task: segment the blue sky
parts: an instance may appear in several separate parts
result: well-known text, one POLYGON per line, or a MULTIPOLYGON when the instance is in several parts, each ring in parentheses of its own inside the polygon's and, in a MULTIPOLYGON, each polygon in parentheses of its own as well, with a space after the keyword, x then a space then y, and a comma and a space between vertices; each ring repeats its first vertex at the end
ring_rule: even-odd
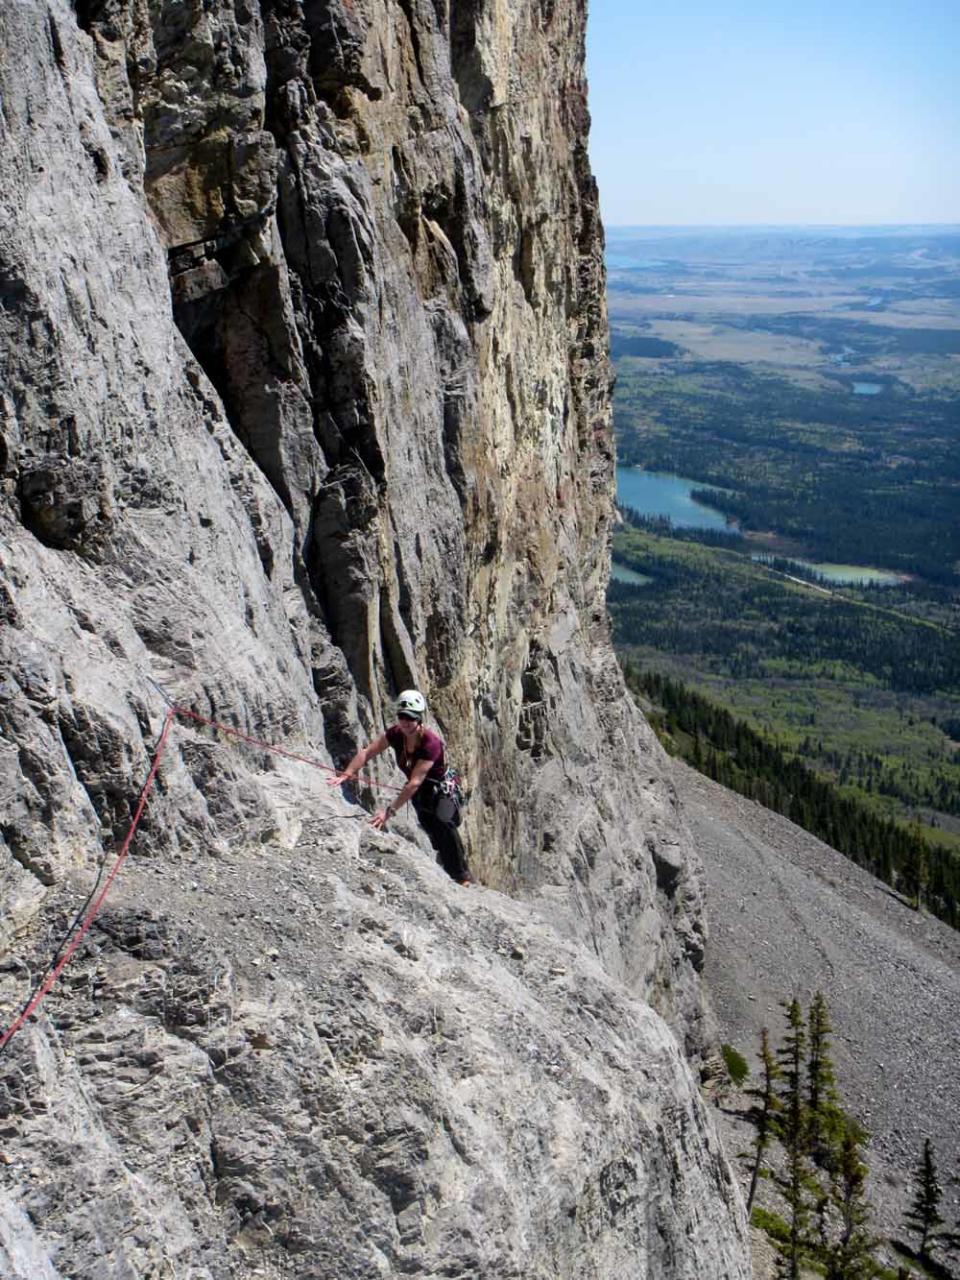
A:
POLYGON ((600 186, 603 215, 607 225, 827 224, 960 222, 960 0, 674 0, 589 0, 588 41, 592 163, 600 186))

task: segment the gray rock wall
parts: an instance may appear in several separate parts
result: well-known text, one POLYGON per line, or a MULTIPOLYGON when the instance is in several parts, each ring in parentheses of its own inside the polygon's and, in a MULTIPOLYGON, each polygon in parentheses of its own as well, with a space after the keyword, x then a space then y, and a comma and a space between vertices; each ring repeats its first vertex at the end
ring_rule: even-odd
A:
MULTIPOLYGON (((600 229, 587 156, 582 11, 577 3, 298 3, 294 0, 28 0, 0 9, 0 621, 0 942, 13 957, 3 995, 13 1002, 56 916, 125 831, 165 708, 149 677, 186 704, 264 738, 333 762, 378 729, 395 690, 418 683, 473 790, 466 836, 482 880, 527 901, 553 928, 593 952, 611 979, 661 1011, 694 1056, 707 1038, 698 980, 705 945, 698 872, 651 734, 624 694, 603 621, 613 474, 600 229)), ((202 736, 178 734, 164 762, 138 847, 159 860, 205 860, 274 831, 277 811, 265 760, 231 757, 202 736)))
MULTIPOLYGON (((11 1280, 37 1280, 39 1259, 65 1277, 175 1276, 180 1280, 244 1280, 258 1276, 326 1280, 405 1275, 496 1280, 640 1280, 746 1276, 733 1183, 675 1040, 653 1010, 610 978, 582 947, 562 940, 535 907, 486 890, 464 893, 408 841, 344 819, 338 801, 321 795, 294 842, 267 841, 257 860, 235 853, 202 863, 130 864, 94 937, 71 966, 68 997, 59 1001, 52 1025, 22 1032, 15 1059, 0 1060, 0 1101, 7 1116, 0 1194, 0 1260, 8 1250, 11 1280)), ((284 767, 285 790, 294 791, 297 779, 284 767)))

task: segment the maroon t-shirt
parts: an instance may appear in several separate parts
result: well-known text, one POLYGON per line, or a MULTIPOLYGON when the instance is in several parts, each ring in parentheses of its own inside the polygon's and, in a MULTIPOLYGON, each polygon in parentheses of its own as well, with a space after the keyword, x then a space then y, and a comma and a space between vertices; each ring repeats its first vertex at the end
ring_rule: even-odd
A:
POLYGON ((433 764, 427 775, 428 779, 439 781, 443 779, 446 771, 443 740, 435 733, 427 728, 422 731, 420 742, 410 755, 406 754, 405 738, 398 725, 393 725, 386 730, 387 741, 394 751, 396 762, 405 775, 409 778, 416 763, 421 760, 430 760, 433 764))

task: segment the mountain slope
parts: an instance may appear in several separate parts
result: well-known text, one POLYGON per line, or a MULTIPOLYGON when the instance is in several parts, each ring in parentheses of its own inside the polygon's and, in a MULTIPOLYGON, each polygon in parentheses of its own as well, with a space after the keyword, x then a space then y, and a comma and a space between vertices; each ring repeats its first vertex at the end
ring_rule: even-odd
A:
MULTIPOLYGON (((834 1057, 845 1105, 873 1136, 867 1151, 872 1196, 883 1232, 902 1232, 902 1213, 911 1192, 910 1176, 928 1135, 940 1152, 944 1177, 960 1144, 960 1087, 955 1066, 960 1056, 960 935, 935 918, 915 912, 882 883, 786 819, 706 779, 678 760, 673 765, 686 815, 706 868, 708 906, 713 927, 705 974, 725 1039, 756 1062, 761 1028, 766 1025, 777 1042, 785 1023, 778 1003, 796 994, 806 1006, 817 989, 825 995, 834 1025, 834 1057)), ((730 1151, 746 1148, 750 1131, 741 1129, 729 1145, 730 1151)))
POLYGON ((275 796, 277 831, 253 848, 239 835, 221 858, 136 856, 57 995, 48 999, 45 1031, 27 1030, 15 1059, 0 1063, 7 1159, 0 1196, 8 1222, 22 1212, 19 1239, 0 1222, 0 1257, 11 1280, 36 1280, 35 1259, 49 1256, 61 1276, 174 1274, 199 1280, 268 1277, 474 1276, 486 1280, 607 1280, 614 1276, 745 1276, 735 1187, 676 1041, 650 1007, 612 979, 588 950, 560 938, 543 911, 484 888, 460 890, 404 832, 381 834, 299 766, 284 762, 270 776, 245 775, 275 796))

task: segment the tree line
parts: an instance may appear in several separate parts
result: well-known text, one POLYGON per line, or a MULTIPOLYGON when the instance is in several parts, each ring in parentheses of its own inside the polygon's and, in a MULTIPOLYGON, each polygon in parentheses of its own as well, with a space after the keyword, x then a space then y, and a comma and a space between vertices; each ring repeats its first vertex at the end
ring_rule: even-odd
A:
POLYGON ((826 749, 808 735, 799 746, 799 753, 808 760, 815 756, 836 778, 841 787, 849 783, 865 791, 895 798, 907 806, 926 805, 943 813, 960 816, 960 793, 955 774, 932 763, 922 771, 903 762, 892 762, 877 753, 860 748, 843 751, 826 749))
MULTIPOLYGON (((676 525, 669 515, 646 515, 626 504, 618 503, 617 508, 623 519, 633 527, 659 536, 746 552, 748 547, 746 540, 735 528, 721 529, 681 526, 676 525)), ((692 490, 690 496, 706 505, 710 505, 712 490, 692 490)))
POLYGON ((624 669, 628 687, 654 702, 660 711, 649 718, 666 745, 705 775, 787 817, 905 895, 917 907, 925 907, 955 928, 960 928, 960 860, 946 846, 926 840, 916 827, 909 828, 877 815, 855 799, 840 793, 836 787, 758 732, 680 682, 627 662, 624 669))

